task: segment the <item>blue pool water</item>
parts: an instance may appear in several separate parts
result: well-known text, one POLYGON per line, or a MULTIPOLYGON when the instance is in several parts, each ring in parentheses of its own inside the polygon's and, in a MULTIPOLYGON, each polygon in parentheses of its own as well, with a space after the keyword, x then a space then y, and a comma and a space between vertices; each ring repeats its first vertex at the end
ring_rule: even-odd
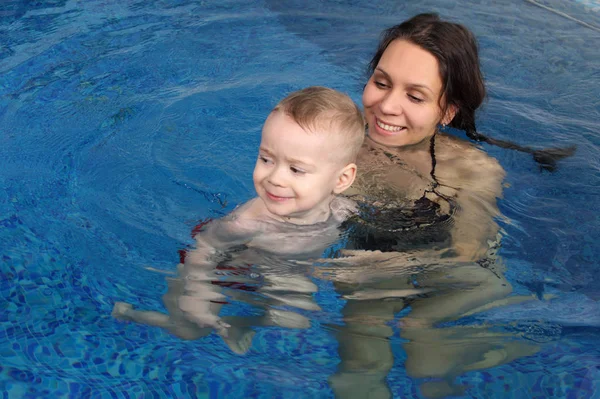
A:
MULTIPOLYGON (((506 218, 500 222, 505 232, 501 252, 515 293, 544 299, 492 309, 460 320, 467 325, 502 325, 526 341, 540 344, 540 351, 503 365, 456 375, 458 383, 467 387, 464 398, 600 398, 600 200, 600 133, 600 7, 596 1, 545 0, 516 2, 427 0, 412 4, 388 0, 357 1, 325 0, 188 1, 46 0, 34 1, 4 0, 0 7, 0 386, 3 398, 97 398, 170 397, 257 398, 334 397, 328 381, 339 363, 336 341, 328 325, 339 323, 342 303, 330 284, 321 281, 315 299, 323 309, 313 315, 311 329, 258 328, 251 350, 244 356, 235 355, 214 335, 195 341, 183 341, 159 329, 115 321, 110 314, 115 301, 124 300, 146 309, 162 310, 161 296, 166 288, 164 276, 147 268, 174 271, 180 249, 191 244, 190 230, 199 220, 223 215, 253 195, 251 177, 261 126, 271 107, 289 91, 312 85, 323 85, 343 90, 359 103, 365 70, 381 30, 419 12, 432 11, 468 25, 478 37, 489 96, 478 119, 481 132, 536 147, 577 144, 576 156, 563 161, 556 173, 541 172, 526 154, 483 146, 507 170, 506 189, 499 205, 506 218)), ((421 397, 418 379, 407 376, 401 338, 391 337, 395 363, 386 380, 395 397, 421 397)))

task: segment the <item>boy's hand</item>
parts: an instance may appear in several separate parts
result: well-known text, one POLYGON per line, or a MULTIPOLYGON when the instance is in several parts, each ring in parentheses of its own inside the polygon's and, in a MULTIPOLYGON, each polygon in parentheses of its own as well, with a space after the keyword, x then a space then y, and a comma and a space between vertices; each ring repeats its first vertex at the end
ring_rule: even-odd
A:
POLYGON ((212 328, 220 335, 227 336, 227 329, 230 325, 221 320, 217 314, 217 310, 213 309, 215 306, 209 299, 201 297, 197 297, 186 295, 182 295, 178 300, 179 307, 186 315, 190 320, 202 328, 212 328))

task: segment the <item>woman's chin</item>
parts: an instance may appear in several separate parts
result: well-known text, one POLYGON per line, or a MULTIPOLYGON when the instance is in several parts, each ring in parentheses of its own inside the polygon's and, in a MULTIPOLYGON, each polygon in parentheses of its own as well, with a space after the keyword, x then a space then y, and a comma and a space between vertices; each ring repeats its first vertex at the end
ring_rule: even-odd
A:
POLYGON ((396 147, 407 145, 408 143, 406 132, 406 128, 398 132, 379 132, 378 129, 369 129, 368 135, 370 139, 377 143, 385 146, 396 147))
POLYGON ((403 147, 420 148, 425 145, 429 146, 429 142, 432 135, 415 135, 413 130, 411 134, 406 128, 396 132, 390 132, 377 128, 373 129, 369 128, 368 133, 368 137, 375 143, 388 147, 403 147))

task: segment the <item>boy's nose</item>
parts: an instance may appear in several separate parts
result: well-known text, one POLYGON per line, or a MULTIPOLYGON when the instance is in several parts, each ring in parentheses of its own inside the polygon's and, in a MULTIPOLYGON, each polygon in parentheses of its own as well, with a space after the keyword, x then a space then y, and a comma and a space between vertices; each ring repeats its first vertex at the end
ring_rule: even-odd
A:
POLYGON ((285 184, 285 179, 283 171, 281 169, 283 168, 276 168, 269 174, 268 179, 269 183, 275 186, 284 186, 285 184))

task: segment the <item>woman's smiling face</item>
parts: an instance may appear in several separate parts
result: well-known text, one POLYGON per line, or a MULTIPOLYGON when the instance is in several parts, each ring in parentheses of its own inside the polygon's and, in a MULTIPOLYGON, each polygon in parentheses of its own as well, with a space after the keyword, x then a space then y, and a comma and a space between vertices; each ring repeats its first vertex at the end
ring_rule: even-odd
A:
POLYGON ((440 102, 442 86, 437 58, 420 47, 405 40, 398 39, 391 42, 383 54, 373 74, 365 87, 362 98, 366 119, 369 125, 368 132, 369 137, 379 144, 392 147, 408 146, 420 143, 434 134, 439 123, 449 123, 454 115, 454 108, 450 107, 442 121, 440 102))

